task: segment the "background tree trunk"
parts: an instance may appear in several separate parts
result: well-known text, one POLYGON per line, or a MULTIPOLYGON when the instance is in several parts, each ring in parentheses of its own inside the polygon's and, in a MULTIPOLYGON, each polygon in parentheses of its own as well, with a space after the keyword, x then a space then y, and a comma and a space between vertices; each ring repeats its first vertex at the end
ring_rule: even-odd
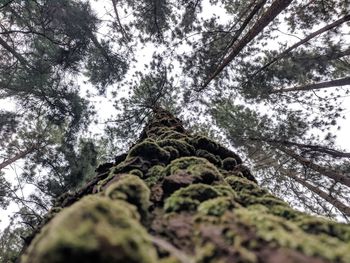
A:
POLYGON ((144 129, 136 145, 126 154, 118 156, 113 164, 104 164, 97 169, 98 175, 89 183, 77 192, 64 195, 56 202, 56 206, 48 216, 46 221, 21 258, 22 263, 79 262, 253 262, 350 262, 350 226, 307 215, 292 209, 284 202, 258 187, 254 178, 236 154, 205 137, 190 135, 183 127, 181 121, 162 109, 156 108, 154 112, 154 117, 144 129))

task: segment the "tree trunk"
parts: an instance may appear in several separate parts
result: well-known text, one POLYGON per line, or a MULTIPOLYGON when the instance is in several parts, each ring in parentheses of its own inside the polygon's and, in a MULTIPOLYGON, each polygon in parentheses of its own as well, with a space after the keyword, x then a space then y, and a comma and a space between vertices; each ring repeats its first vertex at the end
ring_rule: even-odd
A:
POLYGON ((220 74, 223 69, 235 58, 246 45, 250 42, 276 17, 286 8, 288 7, 292 0, 275 0, 271 5, 268 10, 264 13, 262 15, 256 22, 252 27, 242 38, 242 39, 232 46, 230 53, 228 55, 217 68, 214 72, 203 84, 201 89, 204 89, 216 76, 220 74))
POLYGON ((317 152, 321 154, 326 154, 335 158, 350 158, 350 152, 344 152, 334 149, 326 147, 321 145, 305 144, 295 142, 284 140, 280 140, 261 138, 255 138, 249 137, 248 140, 253 141, 261 142, 265 142, 271 145, 272 144, 282 145, 287 146, 294 146, 305 152, 305 151, 312 152, 317 152))
POLYGON ((0 164, 0 171, 4 168, 20 159, 24 158, 26 156, 34 151, 38 146, 39 145, 33 145, 25 150, 18 153, 14 156, 8 159, 7 159, 1 163, 0 164))
POLYGON ((28 63, 25 58, 9 45, 8 44, 5 40, 0 37, 0 46, 1 46, 14 56, 23 66, 28 67, 28 63))
POLYGON ((274 144, 275 147, 289 156, 293 158, 301 164, 329 178, 334 180, 334 181, 347 186, 350 187, 350 177, 342 173, 326 168, 314 163, 311 161, 297 154, 291 150, 281 146, 278 146, 274 144))
POLYGON ((132 262, 136 263, 169 262, 192 263, 203 262, 299 262, 350 262, 350 226, 307 215, 292 209, 284 202, 258 187, 254 178, 236 154, 205 137, 190 135, 183 127, 181 121, 164 110, 155 109, 154 116, 146 126, 135 146, 130 149, 128 153, 117 157, 115 163, 102 165, 97 169, 98 175, 79 191, 62 196, 47 219, 52 218, 39 232, 21 257, 22 263, 97 262, 132 262))
POLYGON ((302 185, 307 188, 311 191, 315 193, 325 200, 331 204, 335 207, 345 215, 349 217, 350 217, 350 207, 349 207, 336 198, 328 194, 317 187, 309 183, 303 179, 298 176, 291 173, 286 173, 287 176, 293 179, 302 185))
POLYGON ((315 90, 333 87, 337 87, 341 86, 350 85, 350 77, 346 77, 338 79, 323 82, 308 84, 300 86, 282 89, 280 89, 269 92, 271 94, 288 92, 295 91, 306 91, 315 90))

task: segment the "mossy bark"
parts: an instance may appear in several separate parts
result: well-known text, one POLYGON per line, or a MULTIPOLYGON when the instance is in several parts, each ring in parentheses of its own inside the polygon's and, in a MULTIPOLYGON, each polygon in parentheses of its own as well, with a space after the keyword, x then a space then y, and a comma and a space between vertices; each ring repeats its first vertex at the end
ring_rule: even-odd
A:
POLYGON ((79 191, 63 196, 57 203, 47 221, 32 241, 21 258, 22 263, 117 262, 194 262, 273 262, 350 262, 350 226, 307 215, 292 209, 284 202, 258 186, 256 181, 237 155, 206 137, 191 135, 183 128, 181 121, 165 111, 158 109, 142 133, 139 140, 126 155, 118 156, 114 164, 105 164, 99 167, 97 177, 79 191))

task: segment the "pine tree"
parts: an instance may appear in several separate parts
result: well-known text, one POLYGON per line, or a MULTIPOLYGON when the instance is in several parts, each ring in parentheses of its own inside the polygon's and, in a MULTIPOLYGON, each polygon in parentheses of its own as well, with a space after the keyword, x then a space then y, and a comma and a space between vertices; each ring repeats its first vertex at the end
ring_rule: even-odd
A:
POLYGON ((181 121, 168 112, 158 107, 153 107, 153 116, 145 127, 135 145, 125 154, 117 156, 114 163, 106 163, 98 168, 96 177, 78 191, 64 195, 56 203, 43 226, 30 243, 21 258, 22 263, 97 262, 350 262, 350 226, 311 216, 292 209, 282 200, 277 198, 258 186, 254 177, 238 155, 206 137, 192 134, 185 130, 181 121))

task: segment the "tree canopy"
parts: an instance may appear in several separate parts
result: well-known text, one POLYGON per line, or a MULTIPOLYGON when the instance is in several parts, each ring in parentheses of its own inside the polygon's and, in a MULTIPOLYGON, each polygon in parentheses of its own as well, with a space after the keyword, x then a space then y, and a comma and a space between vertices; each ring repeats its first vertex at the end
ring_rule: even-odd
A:
MULTIPOLYGON (((2 0, 0 4, 0 173, 0 198, 2 209, 15 202, 20 207, 11 220, 31 228, 36 224, 61 194, 75 190, 94 175, 94 169, 100 162, 112 159, 132 145, 155 107, 162 107, 180 116, 192 130, 217 139, 246 156, 261 184, 299 209, 340 220, 349 220, 350 195, 349 152, 336 138, 348 110, 343 102, 349 94, 350 77, 350 2, 346 0, 251 0, 247 1, 205 0, 170 1, 152 0, 143 1, 61 0, 2 0)), ((13 241, 29 229, 19 224, 14 237, 9 229, 4 232, 13 241)), ((7 250, 8 244, 1 245, 1 253, 7 250)))

